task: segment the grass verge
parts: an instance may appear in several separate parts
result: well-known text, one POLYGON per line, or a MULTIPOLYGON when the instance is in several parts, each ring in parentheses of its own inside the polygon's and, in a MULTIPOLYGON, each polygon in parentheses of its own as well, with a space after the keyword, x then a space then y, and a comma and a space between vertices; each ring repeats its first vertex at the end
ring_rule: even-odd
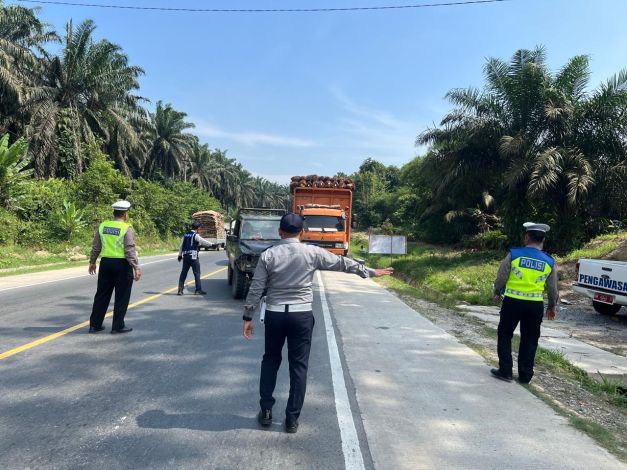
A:
MULTIPOLYGON (((492 300, 492 286, 501 261, 506 253, 498 251, 474 250, 430 245, 418 242, 408 242, 408 255, 397 256, 364 254, 361 249, 368 250, 367 235, 363 233, 357 233, 352 236, 351 253, 354 257, 364 259, 367 265, 378 268, 391 266, 395 268, 395 276, 421 290, 421 297, 445 306, 449 306, 464 302, 475 305, 489 305, 492 300)), ((627 242, 627 231, 614 234, 602 235, 591 241, 582 248, 574 251, 563 257, 557 257, 558 265, 569 263, 580 258, 602 258, 627 242)))
MULTIPOLYGON (((87 266, 90 246, 71 246, 67 245, 59 247, 51 252, 46 250, 28 250, 19 246, 0 246, 0 277, 48 271, 74 267, 87 266)), ((153 256, 175 252, 179 249, 179 239, 172 239, 163 241, 151 241, 137 246, 140 257, 153 256)))

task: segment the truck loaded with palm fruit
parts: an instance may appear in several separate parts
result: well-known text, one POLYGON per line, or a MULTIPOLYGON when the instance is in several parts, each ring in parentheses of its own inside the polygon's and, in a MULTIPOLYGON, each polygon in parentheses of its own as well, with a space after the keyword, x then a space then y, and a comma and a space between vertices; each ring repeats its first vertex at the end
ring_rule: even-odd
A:
POLYGON ((290 189, 293 196, 293 212, 300 214, 304 219, 304 228, 301 238, 301 242, 319 246, 339 255, 348 255, 350 240, 352 216, 352 193, 354 189, 354 182, 348 178, 339 178, 310 175, 308 176, 294 176, 290 185, 290 189))

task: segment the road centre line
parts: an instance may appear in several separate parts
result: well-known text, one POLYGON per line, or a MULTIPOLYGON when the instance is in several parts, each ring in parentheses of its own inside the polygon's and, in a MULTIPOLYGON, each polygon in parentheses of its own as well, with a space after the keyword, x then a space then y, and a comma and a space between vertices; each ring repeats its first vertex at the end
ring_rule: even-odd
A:
POLYGON ((349 401, 347 389, 344 378, 344 373, 340 357, 334 329, 329 310, 324 285, 320 271, 317 271, 317 278, 321 300, 327 340, 331 370, 333 388, 335 397, 336 411, 340 431, 345 464, 346 470, 365 470, 362 453, 349 401))
MULTIPOLYGON (((82 274, 65 278, 57 279, 46 281, 38 282, 33 284, 23 285, 0 289, 0 293, 2 292, 28 287, 38 286, 44 284, 52 283, 62 281, 74 279, 90 276, 88 273, 86 274, 82 274)), ((144 266, 174 259, 174 256, 154 261, 147 262, 140 265, 143 269, 144 266)), ((41 271, 37 272, 31 274, 36 274, 47 271, 41 271)))
MULTIPOLYGON (((82 328, 89 326, 89 320, 88 320, 52 334, 23 345, 4 352, 0 353, 0 360, 3 360, 24 351, 31 349, 68 334, 82 328)), ((161 297, 177 290, 179 286, 176 286, 160 293, 145 298, 129 305, 127 309, 131 309, 161 297)), ((222 268, 202 276, 201 279, 205 279, 226 270, 228 268, 222 268)), ((109 311, 105 316, 105 318, 112 316, 113 312, 109 311)), ((185 285, 190 285, 195 281, 188 281, 185 285)))

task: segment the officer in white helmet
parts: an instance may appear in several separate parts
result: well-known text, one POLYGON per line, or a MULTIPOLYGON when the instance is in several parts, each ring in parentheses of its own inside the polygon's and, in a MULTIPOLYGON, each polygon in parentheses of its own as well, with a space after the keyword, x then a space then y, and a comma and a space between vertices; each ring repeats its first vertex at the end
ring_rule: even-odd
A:
POLYGON ((525 229, 524 248, 513 248, 502 262, 494 286, 495 302, 502 300, 498 330, 498 344, 499 368, 490 370, 495 378, 511 382, 513 365, 511 350, 511 342, 514 330, 520 322, 520 343, 518 357, 518 378, 520 383, 529 383, 533 375, 534 363, 544 311, 544 292, 547 291, 548 303, 546 312, 548 320, 555 320, 555 309, 559 296, 556 264, 554 259, 543 251, 545 237, 550 228, 547 224, 528 222, 522 225, 525 229))
POLYGON ((135 235, 128 221, 128 212, 131 205, 128 201, 120 200, 113 204, 113 219, 104 221, 99 227, 93 239, 89 268, 89 274, 96 275, 96 259, 102 254, 98 276, 98 284, 91 315, 89 333, 97 333, 104 330, 103 321, 114 290, 115 294, 113 318, 111 333, 115 334, 131 332, 132 328, 126 327, 124 320, 130 298, 133 280, 139 281, 141 277, 141 269, 139 265, 135 244, 135 235))

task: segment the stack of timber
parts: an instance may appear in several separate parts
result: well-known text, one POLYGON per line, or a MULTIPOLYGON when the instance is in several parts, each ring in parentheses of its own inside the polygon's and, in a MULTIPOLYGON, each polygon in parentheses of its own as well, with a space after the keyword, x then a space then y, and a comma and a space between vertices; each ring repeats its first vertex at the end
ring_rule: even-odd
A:
POLYGON ((306 176, 295 176, 291 178, 290 188, 290 192, 293 193, 295 188, 301 187, 304 188, 334 188, 354 190, 354 181, 349 178, 340 178, 312 175, 306 176))
POLYGON ((198 231, 201 237, 221 238, 224 234, 224 220, 222 214, 214 211, 200 211, 202 212, 197 212, 192 215, 193 220, 201 222, 201 226, 198 231))

